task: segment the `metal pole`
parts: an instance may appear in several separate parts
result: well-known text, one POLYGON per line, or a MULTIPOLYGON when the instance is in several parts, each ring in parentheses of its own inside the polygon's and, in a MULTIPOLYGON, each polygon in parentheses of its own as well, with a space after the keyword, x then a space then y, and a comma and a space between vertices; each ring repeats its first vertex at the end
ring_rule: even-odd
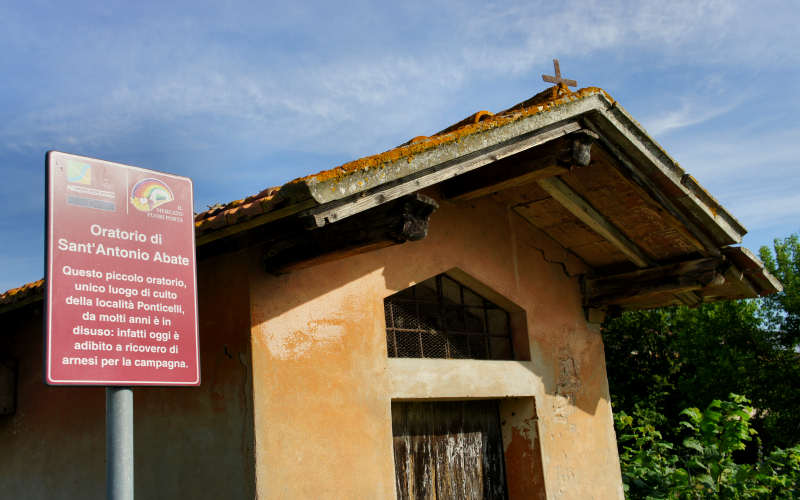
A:
POLYGON ((132 387, 106 387, 106 459, 107 463, 106 488, 108 500, 134 500, 134 453, 133 396, 132 387))

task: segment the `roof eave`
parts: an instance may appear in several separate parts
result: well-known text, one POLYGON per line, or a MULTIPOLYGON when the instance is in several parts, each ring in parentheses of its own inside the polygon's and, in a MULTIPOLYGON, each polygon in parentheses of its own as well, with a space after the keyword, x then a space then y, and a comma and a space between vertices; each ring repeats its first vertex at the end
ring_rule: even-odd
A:
MULTIPOLYGON (((741 242, 746 229, 670 157, 624 109, 603 93, 594 93, 536 114, 448 142, 426 150, 375 166, 324 178, 312 177, 291 182, 280 188, 281 195, 294 202, 313 200, 313 210, 326 205, 357 199, 365 193, 389 189, 400 180, 415 176, 441 165, 474 155, 486 154, 503 145, 507 145, 531 134, 562 123, 579 120, 600 134, 602 140, 609 141, 631 159, 634 166, 646 177, 654 178, 663 193, 699 222, 718 248, 741 242)), ((500 159, 504 155, 495 155, 492 160, 500 159)))
POLYGON ((751 251, 744 247, 730 247, 723 250, 726 256, 742 273, 745 278, 753 285, 760 297, 782 292, 783 286, 779 279, 772 275, 766 268, 762 261, 751 251))
MULTIPOLYGON (((602 140, 610 141, 630 159, 629 163, 639 170, 641 174, 657 181, 665 194, 700 222, 702 226, 713 238, 718 247, 741 243, 743 235, 747 233, 746 228, 720 204, 662 148, 626 110, 614 102, 610 102, 605 106, 597 106, 595 115, 586 120, 587 126, 599 134, 602 140)), ((597 100, 605 100, 604 96, 597 95, 597 100)))
MULTIPOLYGON (((545 111, 546 106, 540 106, 543 111, 511 122, 460 137, 456 139, 416 153, 412 151, 409 155, 372 167, 349 172, 344 175, 325 178, 312 177, 300 181, 305 184, 307 192, 320 204, 341 200, 374 188, 424 171, 453 160, 488 151, 563 122, 569 121, 592 111, 597 107, 599 94, 593 94, 587 97, 566 102, 545 111)), ((495 160, 504 157, 499 155, 495 160)))
MULTIPOLYGON (((425 140, 396 152, 390 160, 363 168, 339 169, 289 182, 278 189, 273 209, 254 217, 223 213, 228 221, 222 228, 197 234, 197 245, 202 246, 295 214, 313 215, 319 225, 355 214, 445 179, 442 172, 447 167, 447 175, 455 176, 533 147, 583 127, 593 130, 621 161, 655 186, 658 198, 674 204, 679 211, 691 214, 702 232, 710 236, 714 251, 740 241, 747 230, 673 160, 622 107, 600 89, 585 89, 589 92, 567 95, 554 103, 531 107, 519 112, 523 115, 507 115, 500 121, 477 126, 466 134, 428 138, 434 141, 426 147, 425 140)), ((764 292, 773 293, 781 289, 780 283, 765 270, 761 264, 758 274, 764 292)))

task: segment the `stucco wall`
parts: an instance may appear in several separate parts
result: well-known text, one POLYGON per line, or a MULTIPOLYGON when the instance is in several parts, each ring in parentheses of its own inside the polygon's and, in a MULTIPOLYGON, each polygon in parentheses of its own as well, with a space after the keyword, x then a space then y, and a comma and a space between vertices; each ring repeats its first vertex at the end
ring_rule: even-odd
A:
MULTIPOLYGON (((135 388, 136 438, 136 490, 141 498, 251 498, 257 492, 260 498, 393 498, 395 494, 390 400, 466 395, 472 388, 453 383, 446 359, 421 386, 397 383, 402 371, 387 361, 383 298, 437 274, 458 268, 526 311, 529 352, 512 370, 497 366, 497 377, 528 371, 525 376, 506 381, 507 393, 492 395, 491 383, 483 386, 478 397, 508 396, 509 430, 503 429, 511 498, 541 498, 537 487, 545 483, 547 498, 619 498, 622 493, 600 335, 585 323, 576 275, 581 269, 561 248, 504 207, 484 199, 469 207, 444 202, 433 216, 429 238, 274 277, 262 271, 259 248, 205 260, 199 265, 202 381, 201 388, 135 388), (543 478, 526 474, 541 469, 543 478)), ((11 498, 102 498, 104 494, 104 389, 48 387, 41 382, 41 314, 31 307, 3 316, 0 353, 19 359, 19 399, 16 414, 0 418, 0 493, 11 498)))
MULTIPOLYGON (((386 349, 383 298, 437 274, 458 268, 526 310, 533 379, 531 393, 535 401, 539 427, 529 418, 507 443, 508 456, 536 461, 523 450, 535 450, 539 438, 547 498, 602 499, 622 497, 621 482, 606 379, 603 347, 599 333, 586 325, 576 276, 580 263, 558 263, 566 257, 562 249, 505 208, 487 199, 468 207, 444 202, 433 216, 427 239, 376 251, 274 277, 261 270, 258 248, 252 251, 250 276, 257 490, 261 498, 393 498, 395 494, 390 405, 393 387, 386 349)), ((536 491, 509 486, 513 498, 538 498, 536 491)), ((534 469, 528 464, 512 464, 515 471, 534 469)))
MULTIPOLYGON (((198 499, 249 498, 254 497, 250 355, 246 267, 240 266, 241 260, 233 256, 205 261, 199 267, 200 340, 203 384, 198 388, 134 388, 135 440, 135 486, 137 498, 194 498, 198 499)), ((16 358, 19 362, 18 403, 15 415, 0 417, 0 498, 51 499, 105 499, 105 389, 98 387, 48 387, 43 384, 41 305, 4 315, 0 339, 0 356, 16 358)))

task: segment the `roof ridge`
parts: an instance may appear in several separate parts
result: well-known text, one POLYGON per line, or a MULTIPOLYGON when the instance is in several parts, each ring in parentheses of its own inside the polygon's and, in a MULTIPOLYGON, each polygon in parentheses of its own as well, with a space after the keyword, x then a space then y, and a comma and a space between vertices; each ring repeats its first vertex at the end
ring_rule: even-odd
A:
MULTIPOLYGON (((500 126, 572 101, 600 93, 615 102, 602 88, 588 87, 573 91, 555 85, 538 93, 532 97, 496 114, 483 110, 476 112, 431 136, 418 136, 399 146, 380 153, 366 156, 317 173, 294 179, 281 186, 269 187, 253 195, 223 204, 216 204, 194 216, 196 236, 218 230, 276 210, 289 200, 282 190, 290 191, 293 186, 307 182, 320 182, 356 171, 375 167, 403 158, 408 158, 442 144, 458 141, 467 136, 500 126)), ((33 282, 0 293, 0 306, 16 303, 44 288, 44 278, 33 282)))

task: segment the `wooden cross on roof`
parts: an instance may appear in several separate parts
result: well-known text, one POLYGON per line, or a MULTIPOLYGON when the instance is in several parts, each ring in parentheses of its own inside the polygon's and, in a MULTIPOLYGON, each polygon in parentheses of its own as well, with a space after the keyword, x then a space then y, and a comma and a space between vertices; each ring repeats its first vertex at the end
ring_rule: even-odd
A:
POLYGON ((555 72, 555 76, 542 75, 543 80, 546 82, 555 84, 557 86, 561 86, 568 89, 569 86, 577 87, 577 82, 574 80, 564 78, 561 76, 560 67, 558 59, 553 59, 553 61, 555 72))

